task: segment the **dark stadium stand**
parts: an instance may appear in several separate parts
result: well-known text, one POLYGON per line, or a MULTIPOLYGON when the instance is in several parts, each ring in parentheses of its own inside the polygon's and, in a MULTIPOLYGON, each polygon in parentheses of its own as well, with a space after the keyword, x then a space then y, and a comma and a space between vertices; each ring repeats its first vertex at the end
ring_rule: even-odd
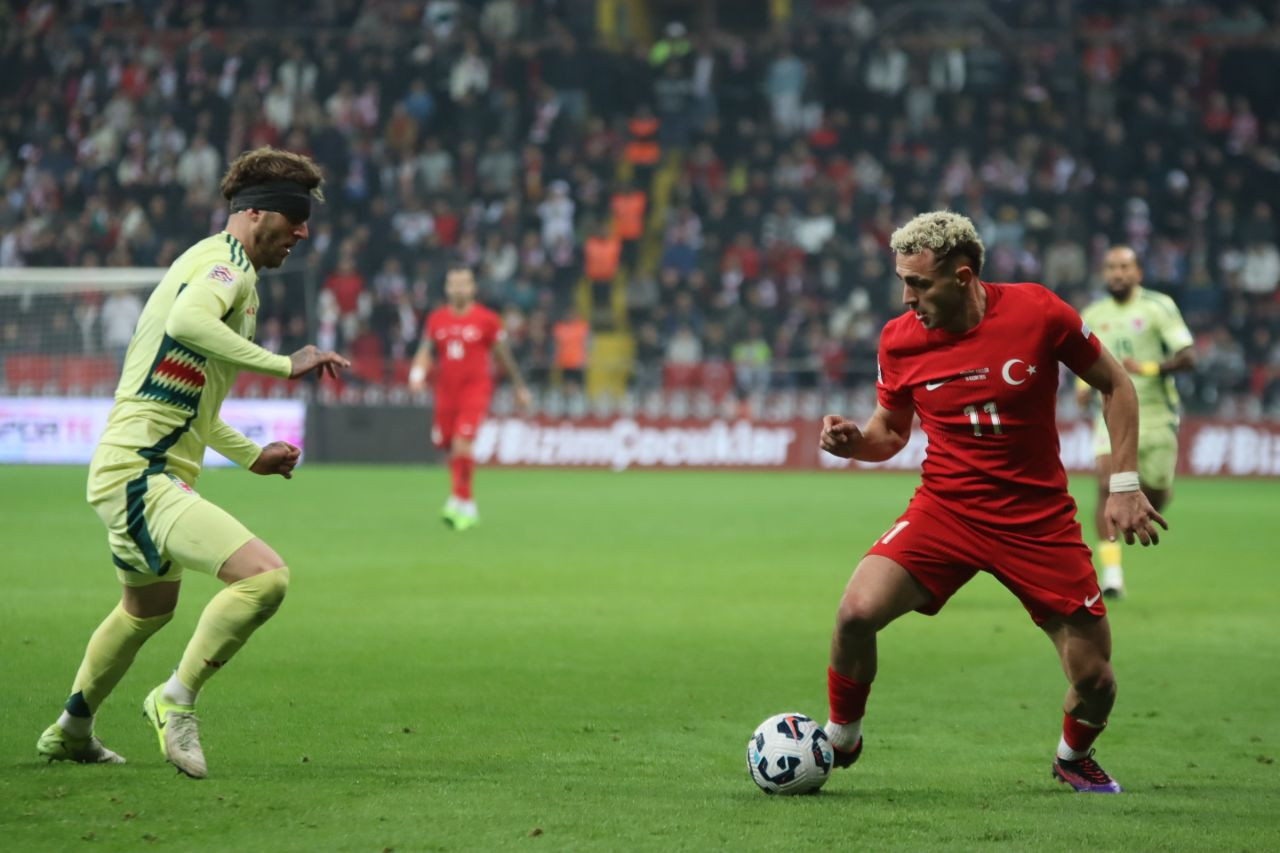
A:
MULTIPOLYGON (((1098 292, 1100 253, 1119 241, 1137 248, 1151 285, 1176 297, 1197 337, 1201 367, 1184 380, 1189 408, 1250 416, 1280 412, 1280 255, 1274 205, 1280 197, 1280 17, 1273 2, 1006 2, 939 4, 797 0, 774 26, 726 11, 670 29, 661 20, 597 20, 597 3, 530 0, 332 3, 18 3, 0 34, 0 266, 162 266, 221 223, 216 183, 229 157, 264 143, 310 153, 326 170, 328 202, 313 220, 312 236, 277 279, 264 280, 261 332, 283 348, 313 338, 357 354, 351 385, 401 383, 423 314, 440 301, 443 264, 455 256, 476 265, 485 301, 504 311, 517 355, 544 385, 558 382, 550 329, 574 305, 591 318, 593 335, 587 390, 620 392, 658 377, 670 388, 708 388, 719 396, 763 356, 771 388, 858 389, 870 381, 876 334, 898 299, 886 249, 889 230, 917 210, 946 206, 972 216, 988 244, 988 280, 1040 280, 1079 306, 1098 292), (589 281, 584 269, 587 239, 621 214, 629 230, 612 280, 589 281)), ((61 392, 109 385, 115 358, 98 333, 67 333, 100 308, 65 297, 23 299, 0 292, 0 344, 4 388, 61 392)), ((243 379, 245 393, 271 394, 271 380, 243 379)))

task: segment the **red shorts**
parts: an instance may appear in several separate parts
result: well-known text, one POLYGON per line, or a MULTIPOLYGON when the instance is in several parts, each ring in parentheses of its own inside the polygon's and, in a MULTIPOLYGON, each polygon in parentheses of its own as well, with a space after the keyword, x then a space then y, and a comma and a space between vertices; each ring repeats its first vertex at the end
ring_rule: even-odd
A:
POLYGON ((491 393, 491 387, 467 388, 458 393, 436 392, 432 432, 432 441, 437 447, 448 448, 455 437, 473 440, 489 409, 491 393))
POLYGON ((918 611, 927 615, 937 614, 954 593, 979 571, 988 571, 1017 596, 1037 626, 1055 617, 1072 615, 1083 608, 1097 617, 1106 614, 1089 549, 1083 542, 1080 525, 1073 520, 1067 525, 1036 536, 970 523, 929 495, 917 493, 903 515, 867 552, 897 561, 934 596, 932 601, 918 611))

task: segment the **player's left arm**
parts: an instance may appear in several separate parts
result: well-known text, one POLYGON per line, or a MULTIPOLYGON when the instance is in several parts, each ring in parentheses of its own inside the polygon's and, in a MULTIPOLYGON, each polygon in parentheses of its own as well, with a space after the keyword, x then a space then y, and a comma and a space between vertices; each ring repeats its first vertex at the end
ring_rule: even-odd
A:
POLYGON ((1154 508, 1140 489, 1137 468, 1139 414, 1136 392, 1125 368, 1103 347, 1093 365, 1078 375, 1090 386, 1100 392, 1102 399, 1102 412, 1110 439, 1113 470, 1105 513, 1109 529, 1106 534, 1113 540, 1121 533, 1130 545, 1137 539, 1142 545, 1157 544, 1159 540, 1157 524, 1167 530, 1169 525, 1154 508))
POLYGON ((1192 370, 1196 361, 1193 337, 1172 300, 1165 300, 1162 304, 1162 310, 1157 313, 1157 321, 1154 325, 1154 331, 1159 337, 1166 352, 1172 352, 1170 356, 1162 361, 1154 360, 1139 362, 1131 358, 1124 359, 1124 365, 1129 372, 1148 377, 1164 376, 1173 373, 1192 370))
POLYGON ((242 468, 251 469, 263 449, 239 431, 218 417, 210 427, 209 435, 205 436, 207 445, 242 468))
POLYGON ((238 465, 260 475, 279 474, 289 479, 300 457, 300 448, 279 440, 262 447, 219 418, 212 424, 207 440, 208 446, 238 465))
POLYGON ((532 396, 523 378, 513 354, 504 337, 500 336, 494 340, 493 348, 494 354, 514 386, 517 405, 522 411, 527 411, 532 403, 532 396))
POLYGON ((1168 312, 1160 324, 1159 331, 1166 349, 1173 353, 1170 357, 1157 365, 1158 373, 1162 375, 1194 369, 1196 362, 1194 339, 1183 318, 1172 300, 1167 300, 1168 312))
POLYGON ((1195 365, 1195 352, 1193 346, 1187 345, 1163 361, 1152 360, 1140 362, 1132 357, 1125 357, 1122 363, 1125 369, 1130 373, 1146 377, 1153 377, 1164 376, 1168 374, 1193 369, 1195 365))

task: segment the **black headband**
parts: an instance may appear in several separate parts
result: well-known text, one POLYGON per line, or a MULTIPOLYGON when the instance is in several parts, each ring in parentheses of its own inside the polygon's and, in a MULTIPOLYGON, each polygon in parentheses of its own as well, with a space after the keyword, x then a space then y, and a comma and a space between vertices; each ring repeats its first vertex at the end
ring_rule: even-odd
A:
POLYGON ((311 192, 299 182, 281 180, 248 186, 239 191, 231 200, 231 213, 252 209, 267 210, 281 213, 293 222, 305 222, 311 215, 311 192))

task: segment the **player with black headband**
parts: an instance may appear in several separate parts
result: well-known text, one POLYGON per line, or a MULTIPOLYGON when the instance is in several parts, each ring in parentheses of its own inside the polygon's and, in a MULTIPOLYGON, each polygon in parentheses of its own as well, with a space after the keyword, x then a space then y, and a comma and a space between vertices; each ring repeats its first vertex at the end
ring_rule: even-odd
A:
POLYGON ((219 410, 240 369, 294 379, 313 371, 334 375, 348 360, 310 345, 288 356, 271 353, 253 342, 259 300, 256 288, 259 269, 280 267, 299 240, 307 239, 312 200, 322 200, 320 168, 308 157, 266 147, 244 153, 231 164, 220 185, 231 211, 225 230, 195 244, 177 259, 149 297, 127 351, 113 409, 90 466, 87 498, 107 526, 110 557, 122 587, 122 599, 92 635, 62 714, 39 738, 37 752, 48 759, 91 763, 124 763, 93 734, 94 715, 129 667, 141 646, 173 617, 184 569, 214 575, 226 585, 207 604, 187 648, 169 680, 153 689, 142 704, 167 759, 186 775, 199 779, 207 774, 194 705, 200 689, 280 606, 288 586, 289 570, 278 554, 231 515, 198 495, 195 487, 207 446, 257 474, 290 477, 301 450, 283 441, 261 447, 220 419, 219 410))

